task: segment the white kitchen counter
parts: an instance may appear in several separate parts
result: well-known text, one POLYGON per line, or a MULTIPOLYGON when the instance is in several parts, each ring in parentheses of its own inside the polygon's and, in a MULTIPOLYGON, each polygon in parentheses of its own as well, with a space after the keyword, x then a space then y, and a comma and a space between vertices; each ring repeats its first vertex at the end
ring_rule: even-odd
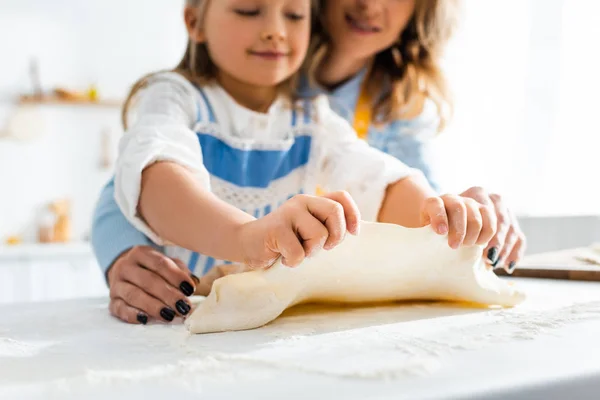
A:
POLYGON ((331 307, 322 311, 311 306, 293 310, 264 328, 243 332, 189 336, 181 324, 167 325, 129 326, 108 316, 105 299, 70 300, 61 303, 0 305, 0 399, 101 399, 168 398, 315 399, 322 398, 449 399, 466 398, 489 399, 597 399, 600 389, 600 283, 518 280, 530 292, 526 304, 511 310, 472 309, 446 304, 424 303, 357 308, 331 307))
POLYGON ((0 246, 0 304, 31 302, 50 301, 106 295, 107 289, 103 274, 98 266, 89 243, 83 242, 64 244, 25 244, 13 246, 0 246))
POLYGON ((0 245, 0 263, 5 262, 19 260, 42 260, 46 261, 56 259, 72 259, 93 257, 91 244, 87 242, 72 242, 74 243, 60 244, 56 243, 48 244, 22 244, 9 246, 5 245, 0 245))

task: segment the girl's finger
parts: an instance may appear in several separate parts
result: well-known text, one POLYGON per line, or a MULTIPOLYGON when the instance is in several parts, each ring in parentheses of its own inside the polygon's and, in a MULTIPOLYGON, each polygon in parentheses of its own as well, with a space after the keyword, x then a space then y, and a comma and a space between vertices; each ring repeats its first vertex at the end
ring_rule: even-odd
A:
POLYGON ((346 221, 346 225, 349 232, 354 235, 358 235, 360 231, 360 223, 361 217, 359 209, 356 203, 349 193, 345 191, 336 192, 327 194, 322 197, 335 201, 342 205, 346 221))
POLYGON ((276 235, 275 244, 274 252, 281 254, 282 258, 282 262, 285 266, 292 267, 298 266, 305 258, 305 251, 299 239, 292 228, 287 226, 283 229, 280 229, 276 235))
POLYGON ((427 199, 426 199, 423 205, 421 213, 421 221, 422 225, 431 225, 436 234, 445 235, 449 232, 449 224, 444 201, 439 197, 432 197, 427 199))
MULTIPOLYGON (((302 200, 300 207, 300 217, 302 208, 307 209, 315 217, 324 224, 328 232, 328 237, 323 247, 325 250, 329 250, 340 244, 343 240, 347 231, 345 212, 343 206, 336 201, 321 197, 305 196, 302 200)), ((294 226, 300 226, 297 221, 294 226)))
POLYGON ((449 229, 448 242, 451 248, 458 249, 463 243, 466 236, 467 228, 467 217, 466 206, 460 197, 452 195, 444 195, 442 198, 444 202, 449 224, 449 229))
POLYGON ((307 213, 305 218, 302 218, 296 221, 296 230, 301 240, 306 256, 310 257, 323 248, 329 236, 328 230, 323 223, 309 213, 307 213))

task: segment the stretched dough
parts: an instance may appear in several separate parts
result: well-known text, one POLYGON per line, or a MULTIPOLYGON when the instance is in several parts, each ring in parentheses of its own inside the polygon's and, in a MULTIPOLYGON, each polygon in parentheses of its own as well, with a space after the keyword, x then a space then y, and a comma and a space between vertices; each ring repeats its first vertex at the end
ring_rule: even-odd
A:
POLYGON ((395 225, 362 222, 359 237, 348 235, 341 245, 330 251, 323 251, 304 261, 298 268, 289 268, 278 262, 270 269, 225 276, 215 281, 210 294, 184 323, 192 333, 201 333, 253 329, 264 325, 274 320, 286 309, 299 303, 316 302, 332 302, 355 303, 392 301, 397 300, 438 300, 463 301, 487 305, 513 306, 525 300, 525 294, 497 277, 482 260, 482 247, 476 246, 453 250, 448 246, 446 237, 435 234, 430 227, 410 229, 395 225))

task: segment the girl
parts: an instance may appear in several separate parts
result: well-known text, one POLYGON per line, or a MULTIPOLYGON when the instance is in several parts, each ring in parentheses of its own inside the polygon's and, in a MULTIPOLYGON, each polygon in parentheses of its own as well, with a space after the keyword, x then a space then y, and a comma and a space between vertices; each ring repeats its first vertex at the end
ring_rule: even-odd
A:
MULTIPOLYGON (((326 98, 298 101, 294 97, 296 75, 309 47, 311 4, 310 0, 187 0, 185 19, 190 39, 190 47, 175 72, 150 75, 135 86, 124 113, 127 131, 121 142, 114 185, 115 198, 126 219, 167 253, 168 259, 149 249, 128 252, 137 262, 115 262, 106 274, 111 290, 110 312, 129 323, 146 323, 149 317, 171 322, 176 314, 185 315, 191 310, 186 298, 196 290, 187 269, 205 274, 217 264, 243 263, 256 268, 269 267, 280 255, 291 268, 320 249, 333 249, 347 232, 359 234, 359 208, 365 218, 414 227, 430 224, 437 233, 447 235, 451 247, 487 243, 495 234, 496 218, 493 208, 461 196, 436 196, 421 174, 359 140, 349 125, 329 108, 326 98), (318 182, 330 191, 346 189, 354 197, 339 191, 323 197, 312 197, 318 182)), ((106 238, 98 237, 94 228, 94 243, 106 238)))

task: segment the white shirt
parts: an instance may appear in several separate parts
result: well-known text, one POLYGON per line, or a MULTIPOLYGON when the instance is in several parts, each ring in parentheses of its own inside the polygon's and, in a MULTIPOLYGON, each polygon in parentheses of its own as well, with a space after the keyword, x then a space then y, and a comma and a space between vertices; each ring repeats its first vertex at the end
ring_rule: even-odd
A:
MULTIPOLYGON (((318 184, 326 191, 347 190, 358 204, 363 220, 376 220, 388 185, 408 176, 419 172, 409 168, 396 159, 372 148, 358 138, 350 125, 331 110, 325 96, 299 102, 293 106, 284 97, 276 100, 267 113, 254 112, 240 105, 215 83, 198 88, 177 73, 161 73, 151 78, 147 86, 136 95, 130 115, 131 126, 121 139, 115 177, 115 199, 127 219, 138 229, 160 246, 165 242, 137 214, 142 173, 146 167, 158 161, 176 162, 192 171, 199 184, 225 201, 258 218, 267 214, 295 195, 302 193, 314 195, 318 184)), ((200 265, 206 272, 218 261, 181 249, 168 247, 167 254, 187 260, 191 270, 200 265)))

